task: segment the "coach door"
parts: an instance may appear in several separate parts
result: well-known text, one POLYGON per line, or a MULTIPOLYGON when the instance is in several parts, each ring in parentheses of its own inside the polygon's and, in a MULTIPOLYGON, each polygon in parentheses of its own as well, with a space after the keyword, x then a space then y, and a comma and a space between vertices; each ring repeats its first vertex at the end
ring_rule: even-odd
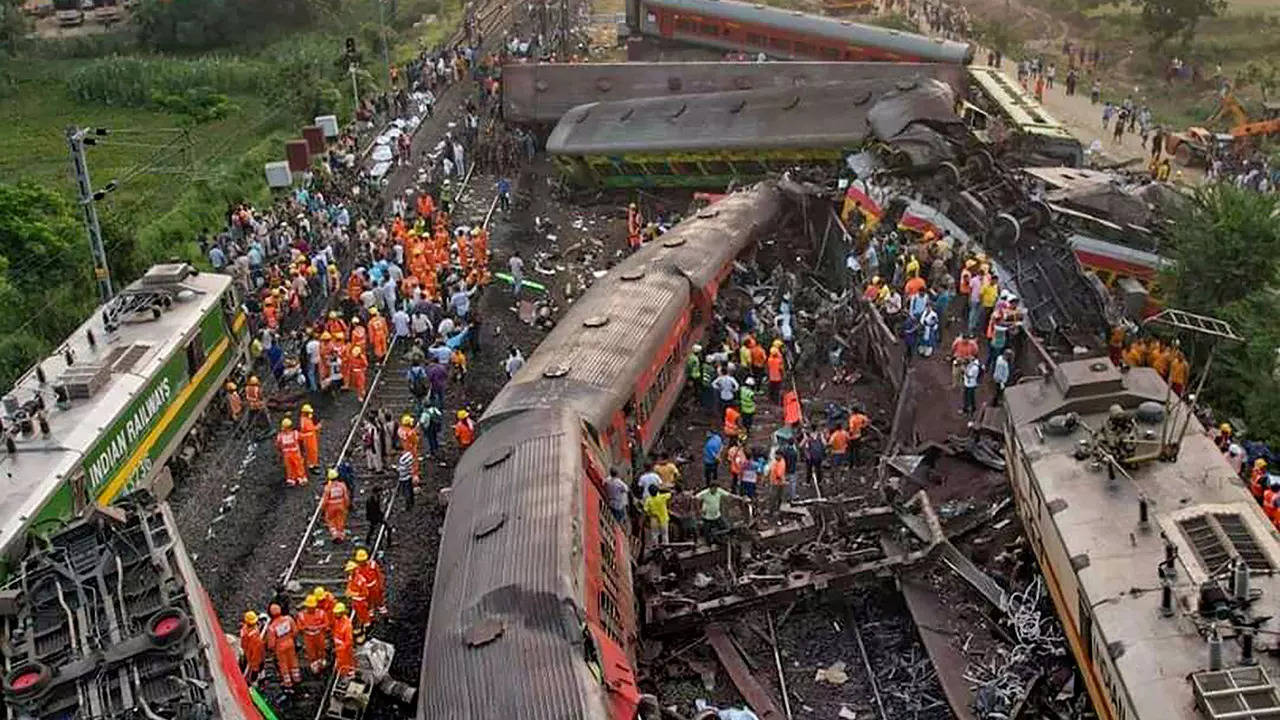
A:
POLYGON ((77 469, 69 480, 68 485, 71 495, 74 512, 78 513, 90 504, 90 500, 87 480, 85 474, 82 469, 77 469))

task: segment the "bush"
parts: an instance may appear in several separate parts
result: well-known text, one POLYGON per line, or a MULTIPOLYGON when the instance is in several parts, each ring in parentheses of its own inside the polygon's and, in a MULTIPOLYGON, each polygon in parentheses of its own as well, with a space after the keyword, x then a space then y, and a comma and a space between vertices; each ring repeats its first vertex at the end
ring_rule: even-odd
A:
POLYGON ((264 64, 233 57, 206 56, 196 59, 181 59, 166 57, 117 56, 92 61, 73 72, 67 79, 67 87, 73 98, 82 102, 95 102, 113 106, 141 107, 152 103, 157 95, 166 96, 182 95, 192 88, 206 88, 211 92, 223 93, 267 91, 273 74, 264 64))

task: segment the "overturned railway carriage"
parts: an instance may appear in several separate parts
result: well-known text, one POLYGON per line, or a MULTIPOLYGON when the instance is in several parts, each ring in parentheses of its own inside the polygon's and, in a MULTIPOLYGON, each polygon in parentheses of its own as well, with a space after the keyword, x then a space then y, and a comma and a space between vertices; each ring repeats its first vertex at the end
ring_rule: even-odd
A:
POLYGON ((972 62, 975 51, 971 43, 953 41, 762 5, 725 0, 627 0, 627 25, 635 32, 660 39, 677 41, 722 50, 763 53, 770 57, 792 60, 849 61, 937 62, 963 65, 972 62))
POLYGON ((634 673, 638 629, 626 530, 609 514, 602 484, 610 466, 627 464, 636 448, 651 448, 683 385, 683 357, 706 330, 720 284, 732 272, 733 260, 769 231, 782 206, 776 187, 762 185, 726 197, 627 258, 576 302, 482 415, 480 438, 464 455, 455 472, 434 585, 419 691, 419 720, 487 720, 508 717, 633 720, 638 694, 634 673))
POLYGON ((1280 641, 1280 548, 1274 528, 1205 431, 1151 368, 1133 368, 1123 373, 1104 357, 1045 365, 1045 377, 1029 379, 1006 390, 1006 455, 1014 499, 1095 711, 1101 720, 1222 720, 1280 717, 1280 641), (1079 451, 1095 431, 1109 423, 1113 404, 1134 415, 1133 426, 1115 435, 1130 437, 1113 474, 1100 454, 1079 451))
POLYGON ((910 81, 928 78, 946 82, 962 95, 967 82, 965 69, 958 65, 942 63, 798 62, 788 63, 724 62, 586 63, 516 63, 504 65, 502 69, 503 118, 512 123, 554 124, 572 108, 594 102, 612 102, 669 96, 684 96, 710 93, 809 87, 870 80, 910 81))
POLYGON ((208 597, 198 580, 167 505, 153 501, 148 493, 139 492, 122 499, 111 515, 95 512, 48 536, 42 548, 18 560, 6 589, 11 595, 3 618, 4 634, 5 710, 8 720, 59 720, 76 717, 122 720, 141 717, 186 720, 257 720, 261 717, 208 597))
POLYGON ((12 450, 0 456, 0 473, 13 478, 0 492, 0 516, 9 518, 0 531, 0 543, 6 562, 23 550, 26 534, 52 531, 66 518, 95 502, 106 505, 131 487, 149 487, 217 391, 242 352, 247 328, 228 275, 198 274, 188 265, 159 265, 96 312, 50 356, 26 373, 3 398, 4 435, 12 450))

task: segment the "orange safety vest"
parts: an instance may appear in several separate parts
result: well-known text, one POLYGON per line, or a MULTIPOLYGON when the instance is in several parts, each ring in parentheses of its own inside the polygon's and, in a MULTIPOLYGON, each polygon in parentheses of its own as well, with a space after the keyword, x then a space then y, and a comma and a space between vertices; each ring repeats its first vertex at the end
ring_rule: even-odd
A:
POLYGON ((299 451, 299 438, 297 430, 281 430, 277 435, 276 440, 276 444, 280 451, 285 454, 295 453, 299 451))
POLYGON ((770 354, 767 362, 768 368, 768 377, 770 382, 781 382, 783 378, 783 358, 781 354, 776 352, 770 354))
POLYGON ((257 625, 242 624, 240 631, 240 642, 246 661, 248 669, 255 672, 262 667, 265 655, 265 642, 257 625))
POLYGON ((252 410, 262 410, 266 408, 262 398, 260 386, 254 385, 248 385, 245 390, 245 395, 248 406, 252 410))
POLYGON ((349 508, 350 504, 350 497, 346 484, 339 480, 332 480, 328 482, 324 492, 324 503, 327 511, 332 510, 349 508))
POLYGON ((238 392, 234 391, 228 391, 228 400, 230 412, 233 418, 234 419, 239 417, 243 409, 242 401, 238 392))
POLYGON ((304 414, 300 417, 298 432, 300 439, 304 441, 316 437, 320 425, 314 421, 309 415, 304 414))
POLYGON ((852 413, 848 420, 849 439, 856 440, 860 439, 863 431, 869 423, 869 418, 865 415, 861 413, 852 413))
POLYGON ((454 426, 454 431, 455 437, 460 447, 464 449, 470 446, 474 440, 474 427, 471 423, 468 418, 456 422, 454 426))
POLYGON ((417 432, 414 428, 401 425, 398 429, 398 433, 401 449, 412 451, 416 454, 418 447, 418 437, 417 432))
POLYGON ((739 434, 738 425, 741 414, 736 407, 730 406, 726 408, 723 429, 725 436, 736 436, 739 434))

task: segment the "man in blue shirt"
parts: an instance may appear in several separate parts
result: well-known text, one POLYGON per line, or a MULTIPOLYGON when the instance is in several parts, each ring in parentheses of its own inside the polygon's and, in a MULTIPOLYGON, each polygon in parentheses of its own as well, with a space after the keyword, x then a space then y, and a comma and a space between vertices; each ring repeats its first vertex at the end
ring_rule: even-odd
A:
POLYGON ((215 272, 222 272, 227 263, 225 253, 219 245, 215 244, 209 249, 209 260, 215 272))
POLYGON ((703 452, 704 474, 704 480, 707 485, 713 484, 716 480, 719 461, 723 446, 723 441, 719 433, 713 429, 708 435, 703 452))
POLYGON ((507 178, 503 177, 498 180, 497 187, 500 206, 504 213, 510 211, 510 197, 511 183, 507 178))

